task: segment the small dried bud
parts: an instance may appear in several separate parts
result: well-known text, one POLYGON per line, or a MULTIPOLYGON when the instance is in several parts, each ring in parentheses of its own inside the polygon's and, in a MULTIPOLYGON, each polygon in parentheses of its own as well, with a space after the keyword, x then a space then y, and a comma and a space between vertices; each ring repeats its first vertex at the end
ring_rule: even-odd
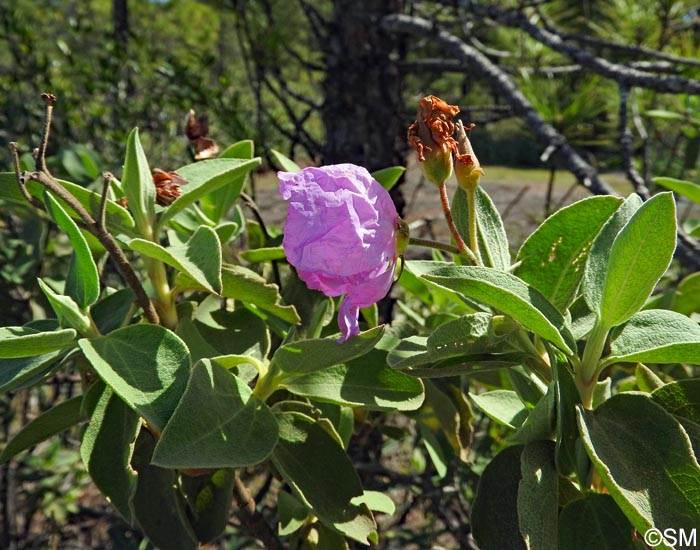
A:
POLYGON ((194 149, 194 159, 201 160, 211 158, 217 155, 220 150, 217 144, 212 140, 207 137, 209 131, 208 122, 208 117, 205 113, 195 118, 195 110, 190 110, 188 114, 185 130, 185 134, 190 141, 194 149))
POLYGON ((121 197, 123 198, 119 198, 116 202, 121 206, 124 208, 128 208, 128 201, 127 197, 121 197))
POLYGON ((165 172, 159 169, 153 169, 153 179, 156 190, 156 199, 158 204, 162 206, 168 206, 178 198, 181 194, 180 187, 188 182, 184 178, 175 172, 165 172))
POLYGON ((452 152, 456 152, 457 144, 452 136, 455 128, 452 118, 459 112, 459 107, 448 104, 440 98, 431 95, 424 98, 419 102, 416 121, 408 128, 408 142, 416 151, 424 173, 427 179, 438 186, 443 184, 450 176, 452 168, 452 152))
POLYGON ((479 178, 485 174, 473 150, 467 134, 475 125, 472 123, 466 130, 460 120, 456 125, 458 142, 455 154, 455 176, 460 187, 466 190, 474 190, 479 184, 479 178))

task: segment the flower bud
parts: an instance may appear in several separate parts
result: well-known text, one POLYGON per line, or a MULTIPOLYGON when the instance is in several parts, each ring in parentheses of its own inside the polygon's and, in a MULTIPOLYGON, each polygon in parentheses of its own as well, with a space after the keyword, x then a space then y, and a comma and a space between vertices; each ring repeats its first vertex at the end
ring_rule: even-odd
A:
POLYGON ((431 95, 423 98, 419 103, 416 120, 408 129, 408 142, 417 152, 421 168, 426 178, 435 185, 440 186, 448 179, 452 171, 452 153, 457 151, 457 144, 452 136, 455 128, 452 118, 459 112, 459 107, 448 104, 440 98, 431 95))
POLYGON ((472 191, 478 187, 480 177, 485 174, 473 150, 467 135, 467 130, 471 130, 474 126, 473 122, 466 130, 460 120, 456 123, 457 135, 457 149, 455 153, 455 175, 458 183, 461 188, 468 191, 472 191))

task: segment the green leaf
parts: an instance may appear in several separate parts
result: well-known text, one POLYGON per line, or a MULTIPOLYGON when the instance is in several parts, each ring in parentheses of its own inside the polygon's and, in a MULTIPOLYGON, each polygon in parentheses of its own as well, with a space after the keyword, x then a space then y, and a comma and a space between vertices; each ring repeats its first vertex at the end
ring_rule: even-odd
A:
MULTIPOLYGON (((232 207, 234 203, 239 196, 247 174, 244 173, 239 176, 240 182, 236 179, 229 184, 216 190, 202 198, 200 202, 205 213, 216 222, 221 221, 226 215, 232 207)), ((220 159, 228 158, 237 159, 253 159, 254 155, 254 144, 252 140, 243 140, 233 144, 223 151, 219 156, 220 159)))
POLYGON ((521 462, 522 446, 513 446, 500 451, 486 467, 480 479, 473 504, 471 517, 473 534, 480 548, 487 550, 526 550, 527 547, 519 530, 518 507, 518 491, 521 478, 521 462))
POLYGON ((239 195, 243 185, 245 175, 251 170, 259 166, 261 162, 260 158, 248 159, 223 159, 219 158, 201 161, 179 168, 176 172, 187 180, 188 184, 182 188, 182 193, 171 205, 164 209, 158 221, 158 228, 163 227, 165 223, 187 207, 203 197, 227 185, 235 186, 235 197, 239 195))
POLYGON ((508 442, 519 444, 527 444, 539 440, 552 439, 556 429, 555 398, 555 390, 553 385, 550 385, 547 392, 537 403, 528 415, 516 432, 508 437, 508 442))
POLYGON ((308 507, 291 494, 285 491, 278 492, 278 512, 279 522, 278 535, 283 536, 289 535, 300 529, 308 517, 310 512, 308 507))
POLYGON ((253 395, 250 388, 223 367, 211 361, 202 360, 194 366, 184 394, 156 446, 151 463, 159 466, 171 468, 234 468, 258 464, 270 455, 277 441, 277 423, 268 406, 253 395))
POLYGON ((637 363, 635 370, 635 379, 640 390, 649 393, 663 386, 664 382, 650 369, 641 363, 637 363))
POLYGON ((667 177, 654 177, 651 181, 668 189, 675 192, 696 204, 700 204, 700 185, 688 181, 667 177))
POLYGON ((47 190, 44 196, 44 201, 47 211, 57 225, 66 233, 69 238, 74 250, 67 276, 65 291, 80 307, 84 309, 95 303, 99 297, 100 287, 98 270, 87 242, 76 224, 47 190))
POLYGON ((192 513, 191 523, 198 540, 204 543, 212 541, 222 534, 228 523, 230 516, 230 510, 232 502, 232 495, 235 478, 235 473, 233 469, 219 469, 209 475, 199 475, 195 476, 187 475, 181 476, 180 482, 187 499, 191 503, 189 509, 192 513))
POLYGON ((129 243, 129 248, 147 257, 156 259, 186 274, 211 293, 220 294, 222 289, 221 273, 222 257, 221 245, 215 231, 205 226, 200 226, 188 241, 183 245, 166 248, 152 241, 141 239, 132 239, 129 243))
POLYGON ((583 295, 589 310, 594 313, 599 311, 602 300, 609 264, 612 246, 618 234, 642 204, 641 198, 635 194, 631 194, 608 220, 598 234, 588 254, 582 284, 583 295))
POLYGON ((584 272, 588 252, 596 236, 606 222, 623 201, 619 197, 599 196, 584 199, 560 210, 545 220, 523 244, 518 253, 517 259, 520 263, 513 273, 542 293, 550 302, 562 312, 572 303, 584 272))
POLYGON ((557 549, 557 534, 559 509, 558 496, 559 490, 558 475, 554 462, 554 456, 555 452, 554 443, 550 441, 535 441, 525 446, 520 458, 521 472, 517 499, 518 515, 520 531, 527 542, 528 547, 532 549, 557 549))
POLYGON ((552 370, 555 385, 556 421, 556 450, 555 457, 558 470, 563 475, 569 475, 576 471, 576 441, 579 436, 576 417, 576 407, 582 402, 572 374, 563 358, 555 358, 552 370))
POLYGON ((696 423, 700 423, 700 378, 682 380, 664 385, 653 391, 651 395, 652 399, 663 407, 667 411, 677 417, 684 418, 696 423))
POLYGON ((626 323, 612 332, 610 346, 611 351, 610 356, 604 360, 604 364, 612 364, 617 362, 680 363, 700 364, 700 327, 698 323, 681 314, 666 310, 646 310, 636 314, 626 323))
POLYGON ((36 278, 40 288, 48 300, 62 327, 71 327, 81 334, 85 335, 92 333, 92 325, 91 320, 87 313, 81 309, 71 297, 58 294, 45 283, 41 278, 36 278))
POLYGON ((601 405, 594 413, 578 408, 580 429, 585 447, 608 490, 632 524, 641 533, 645 533, 651 526, 663 530, 669 528, 690 530, 700 525, 700 470, 687 435, 679 423, 659 405, 646 395, 627 392, 616 395, 601 405))
POLYGON ((283 171, 295 173, 300 171, 301 167, 282 153, 274 149, 270 149, 269 153, 275 165, 283 171))
POLYGON ((31 357, 45 354, 63 349, 72 345, 77 334, 74 329, 63 329, 47 332, 42 332, 26 327, 0 327, 0 358, 16 358, 31 357))
POLYGON ((312 509, 315 515, 326 525, 363 544, 369 544, 369 538, 374 536, 376 528, 372 515, 366 505, 357 505, 350 503, 354 498, 363 496, 363 492, 360 480, 348 456, 330 435, 312 419, 302 414, 294 412, 285 412, 277 415, 280 439, 272 455, 273 464, 297 494, 301 496, 312 509))
POLYGON ((349 406, 362 406, 370 409, 416 410, 423 402, 423 386, 420 380, 386 366, 386 353, 379 350, 373 350, 363 356, 341 364, 304 374, 284 377, 281 385, 289 391, 298 395, 349 406))
POLYGON ((456 291, 468 297, 473 298, 495 308, 512 317, 528 329, 570 354, 575 348, 575 341, 561 314, 535 289, 513 275, 490 268, 466 266, 454 266, 436 269, 423 277, 427 280, 456 291))
POLYGON ((221 301, 212 296, 209 305, 216 305, 217 309, 209 310, 205 308, 206 302, 202 303, 196 312, 193 323, 200 335, 219 353, 215 355, 250 355, 258 359, 265 359, 270 349, 270 336, 264 321, 256 315, 244 308, 229 311, 224 309, 219 309, 221 301))
POLYGON ((248 159, 253 158, 254 152, 254 142, 251 140, 241 140, 231 145, 219 154, 218 158, 225 158, 248 159))
POLYGON ((700 311, 700 271, 689 275, 682 280, 678 285, 677 290, 672 309, 682 314, 687 315, 700 311))
POLYGON ((513 331, 519 330, 517 324, 502 316, 495 316, 485 313, 473 313, 445 323, 438 326, 428 338, 420 337, 410 337, 401 341, 389 354, 387 361, 392 368, 405 369, 432 364, 437 371, 440 367, 437 363, 448 359, 473 356, 490 353, 504 353, 517 350, 511 344, 513 331))
POLYGON ((136 297, 130 288, 123 288, 107 296, 92 306, 90 311, 97 327, 101 334, 106 334, 123 326, 128 324, 127 314, 133 313, 132 308, 136 297))
POLYGON ((138 475, 137 489, 133 499, 133 505, 135 516, 141 528, 155 548, 173 550, 195 550, 199 546, 196 541, 196 536, 187 517, 185 501, 177 488, 177 474, 175 470, 161 468, 151 464, 151 458, 155 444, 153 436, 146 430, 141 430, 135 446, 132 464, 138 475))
POLYGON ((387 495, 381 492, 365 490, 362 496, 353 499, 352 503, 357 505, 365 503, 369 509, 373 511, 390 515, 394 514, 396 507, 392 499, 387 495))
MULTIPOLYGON (((477 187, 475 194, 475 209, 478 223, 477 238, 480 252, 486 266, 506 272, 510 266, 510 252, 506 233, 499 213, 489 196, 481 187, 477 187)), ((461 236, 468 242, 469 238, 469 215, 467 193, 459 187, 455 193, 452 206, 454 219, 461 236)))
POLYGON ((498 423, 514 429, 520 426, 528 415, 528 410, 518 397, 515 391, 507 390, 494 390, 480 394, 474 394, 470 392, 469 395, 479 409, 483 411, 488 417, 498 423))
POLYGON ((406 170, 404 166, 394 166, 372 172, 372 177, 384 187, 388 191, 394 187, 406 170))
POLYGON ((5 447, 0 455, 0 464, 5 463, 19 453, 85 420, 81 412, 82 396, 77 396, 55 406, 33 419, 30 423, 23 427, 5 447))
POLYGON ((604 494, 589 493, 580 498, 569 502, 563 509, 559 517, 558 533, 559 541, 558 550, 633 550, 637 548, 632 539, 632 526, 610 495, 604 494))
POLYGON ((421 442, 425 447, 439 479, 443 479, 447 473, 447 460, 441 444, 432 429, 428 427, 423 423, 419 423, 418 425, 421 438, 421 442))
POLYGON ((377 327, 356 335, 343 343, 339 343, 333 338, 301 340, 280 346, 273 356, 272 363, 285 373, 295 373, 304 374, 319 371, 323 369, 348 362, 369 352, 381 338, 383 333, 383 327, 377 327))
POLYGON ((122 179, 123 190, 128 201, 129 208, 134 218, 139 234, 145 238, 150 238, 153 234, 152 225, 155 220, 155 213, 156 191, 148 161, 140 142, 138 128, 134 128, 128 136, 126 150, 126 155, 122 179))
POLYGON ((240 253, 241 258, 251 263, 258 263, 286 259, 286 255, 283 248, 281 247, 270 247, 246 250, 240 253))
POLYGON ((658 281, 665 272, 671 261, 676 244, 676 222, 675 203, 671 193, 661 193, 644 203, 621 230, 612 245, 607 273, 601 301, 596 310, 604 326, 612 327, 623 323, 639 310, 650 295, 658 281))
MULTIPOLYGON (((426 412, 431 409, 437 423, 454 451, 461 460, 466 462, 472 441, 473 429, 471 424, 474 414, 467 398, 459 385, 439 380, 425 380, 425 405, 421 412, 426 412)), ((424 419, 426 425, 435 426, 431 420, 424 419)))
POLYGON ((174 333, 159 325, 140 324, 122 328, 102 337, 91 339, 83 339, 79 341, 80 346, 90 363, 107 385, 152 426, 160 432, 164 429, 185 390, 190 370, 190 360, 189 353, 185 345, 174 333))
POLYGON ((131 502, 136 489, 136 474, 130 465, 135 440, 141 425, 141 418, 133 411, 106 386, 103 391, 92 413, 90 422, 84 434, 80 448, 81 457, 92 479, 100 490, 116 508, 127 523, 132 524, 133 511, 131 502))
MULTIPOLYGON (((235 299, 254 306, 292 324, 298 323, 300 319, 294 307, 282 305, 278 285, 268 283, 265 279, 253 271, 241 266, 227 265, 222 270, 222 296, 235 299)), ((185 274, 179 274, 175 283, 181 290, 207 290, 202 286, 193 279, 185 274)))
POLYGON ((65 355, 63 352, 59 351, 31 357, 0 359, 0 392, 5 392, 10 390, 33 379, 42 373, 55 367, 57 362, 65 355))
MULTIPOLYGON (((126 232, 136 224, 128 211, 114 201, 107 200, 106 207, 106 221, 108 229, 115 234, 120 234, 126 232)), ((98 219, 101 195, 76 184, 62 180, 58 180, 60 184, 76 198, 81 205, 87 209, 94 219, 98 219)), ((0 199, 6 200, 21 204, 27 204, 17 185, 15 174, 10 172, 0 173, 0 199)), ((30 195, 38 199, 43 200, 45 188, 36 181, 27 181, 26 187, 30 195)), ((70 206, 61 199, 56 197, 57 201, 73 219, 80 219, 70 206)))

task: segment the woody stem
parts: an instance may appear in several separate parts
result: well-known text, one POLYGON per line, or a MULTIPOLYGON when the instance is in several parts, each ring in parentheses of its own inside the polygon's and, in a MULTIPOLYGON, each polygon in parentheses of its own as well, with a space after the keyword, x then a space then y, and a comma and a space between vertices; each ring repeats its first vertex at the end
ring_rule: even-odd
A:
POLYGON ((446 184, 444 182, 440 187, 440 192, 442 207, 448 226, 460 252, 469 258, 473 264, 478 265, 478 261, 476 257, 463 240, 455 224, 453 219, 449 202, 449 198, 447 194, 446 184))

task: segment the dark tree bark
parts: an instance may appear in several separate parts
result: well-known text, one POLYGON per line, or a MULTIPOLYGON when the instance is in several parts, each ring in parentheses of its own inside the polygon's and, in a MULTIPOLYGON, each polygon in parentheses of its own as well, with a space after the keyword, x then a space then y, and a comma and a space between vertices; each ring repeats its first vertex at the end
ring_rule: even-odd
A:
POLYGON ((407 124, 403 117, 401 94, 401 75, 398 65, 399 37, 380 28, 380 21, 384 16, 401 12, 403 0, 335 0, 332 20, 328 26, 324 48, 327 70, 324 82, 324 101, 322 116, 326 132, 322 157, 325 164, 352 162, 371 170, 402 164, 407 124))
POLYGON ((129 30, 128 5, 128 0, 113 0, 113 10, 114 38, 117 51, 126 49, 129 30))

